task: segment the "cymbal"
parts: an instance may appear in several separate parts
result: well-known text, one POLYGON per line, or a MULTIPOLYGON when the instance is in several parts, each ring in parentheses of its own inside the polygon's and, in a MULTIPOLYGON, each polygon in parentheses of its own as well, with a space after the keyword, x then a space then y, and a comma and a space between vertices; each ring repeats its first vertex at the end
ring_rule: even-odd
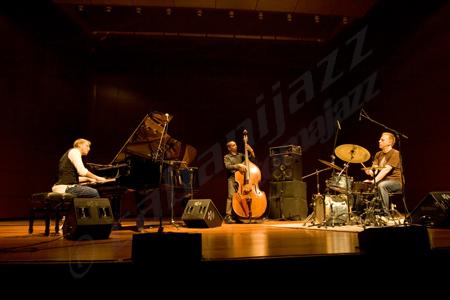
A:
POLYGON ((338 146, 335 150, 335 154, 342 160, 351 163, 361 163, 365 162, 370 159, 370 154, 368 150, 360 146, 352 144, 345 144, 338 146))
POLYGON ((385 167, 375 166, 370 166, 372 167, 366 167, 360 169, 362 170, 381 170, 385 167))
POLYGON ((342 168, 330 162, 319 159, 318 160, 318 161, 326 165, 339 171, 343 170, 342 169, 342 168))

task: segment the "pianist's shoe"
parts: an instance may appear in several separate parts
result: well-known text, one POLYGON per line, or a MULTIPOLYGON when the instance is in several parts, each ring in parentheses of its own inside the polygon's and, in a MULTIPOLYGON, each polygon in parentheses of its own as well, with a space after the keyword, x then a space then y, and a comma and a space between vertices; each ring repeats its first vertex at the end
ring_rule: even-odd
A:
POLYGON ((63 230, 64 224, 66 218, 67 217, 63 216, 62 217, 59 224, 59 234, 63 234, 63 230))

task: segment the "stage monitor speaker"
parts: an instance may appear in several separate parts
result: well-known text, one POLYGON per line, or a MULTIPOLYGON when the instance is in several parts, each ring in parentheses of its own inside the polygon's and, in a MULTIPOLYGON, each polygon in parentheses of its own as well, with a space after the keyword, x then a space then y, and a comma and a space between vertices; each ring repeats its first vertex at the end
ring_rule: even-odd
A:
POLYGON ((411 213, 407 219, 407 220, 413 224, 418 224, 433 227, 450 228, 450 191, 435 191, 427 194, 411 213))
POLYGON ((66 239, 74 240, 81 239, 105 239, 109 238, 112 229, 113 219, 112 211, 109 199, 107 198, 73 198, 73 204, 66 216, 63 228, 63 234, 66 239))
POLYGON ((269 193, 269 219, 279 219, 300 220, 306 218, 308 212, 306 190, 306 183, 301 180, 270 182, 269 193))
POLYGON ((188 201, 183 213, 182 218, 187 227, 202 228, 207 228, 218 227, 222 225, 223 219, 211 199, 192 199, 188 201))
POLYGON ((294 152, 282 151, 279 148, 281 147, 276 147, 270 149, 270 161, 271 173, 272 181, 281 181, 302 180, 302 158, 300 149, 294 152))

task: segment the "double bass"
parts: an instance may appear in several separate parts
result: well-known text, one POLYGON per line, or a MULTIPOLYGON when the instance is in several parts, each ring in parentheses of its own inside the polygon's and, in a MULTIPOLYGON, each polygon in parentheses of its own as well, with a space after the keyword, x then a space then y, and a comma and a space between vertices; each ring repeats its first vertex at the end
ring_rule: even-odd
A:
POLYGON ((235 214, 241 218, 246 219, 250 222, 252 218, 260 218, 265 213, 267 206, 267 201, 265 193, 259 189, 259 184, 261 180, 261 173, 258 167, 248 159, 247 143, 248 141, 247 130, 243 130, 243 137, 245 149, 245 159, 244 163, 246 167, 246 172, 243 173, 239 171, 235 171, 235 180, 237 184, 237 188, 232 200, 232 206, 235 214))

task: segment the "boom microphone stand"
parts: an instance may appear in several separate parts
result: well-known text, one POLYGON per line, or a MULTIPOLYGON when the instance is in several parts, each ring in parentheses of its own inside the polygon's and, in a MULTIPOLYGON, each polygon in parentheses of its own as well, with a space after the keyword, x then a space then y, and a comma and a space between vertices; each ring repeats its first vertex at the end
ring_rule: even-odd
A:
POLYGON ((347 209, 347 216, 346 221, 347 225, 353 225, 352 222, 351 214, 352 212, 352 206, 350 197, 352 197, 350 183, 349 185, 349 180, 348 171, 350 164, 351 161, 350 161, 345 164, 344 165, 344 169, 339 173, 339 177, 341 176, 344 171, 345 171, 345 177, 344 175, 345 183, 345 190, 347 209))
MULTIPOLYGON (((389 131, 392 131, 395 135, 397 139, 398 143, 398 148, 400 160, 400 166, 402 186, 401 192, 402 196, 402 201, 404 206, 405 212, 405 216, 406 216, 411 217, 408 215, 410 215, 406 204, 405 193, 405 182, 404 173, 403 162, 401 144, 401 137, 405 138, 403 139, 408 139, 408 136, 377 121, 376 121, 369 117, 369 115, 363 110, 365 109, 361 109, 360 114, 360 118, 363 117, 372 122, 384 128, 389 131)), ((406 217, 405 218, 406 221, 406 217)))
MULTIPOLYGON (((336 148, 339 131, 340 129, 341 131, 341 126, 339 120, 336 120, 336 128, 334 140, 332 154, 330 155, 331 159, 331 163, 334 164, 335 164, 335 160, 336 156, 334 154, 336 148)), ((335 172, 335 171, 333 168, 332 177, 333 179, 335 172)))
MULTIPOLYGON (((337 142, 338 134, 341 127, 339 120, 336 120, 336 129, 333 147, 333 150, 331 156, 331 163, 325 162, 327 161, 318 160, 322 162, 331 167, 320 170, 316 170, 316 172, 310 174, 303 177, 302 179, 306 178, 316 173, 317 189, 317 194, 313 195, 313 203, 314 207, 313 211, 305 220, 304 226, 312 219, 316 219, 317 217, 316 207, 319 203, 318 200, 322 201, 320 202, 323 206, 323 217, 322 222, 318 225, 320 226, 324 225, 326 227, 329 220, 328 219, 326 213, 326 206, 325 197, 320 194, 319 177, 319 173, 326 170, 333 169, 332 178, 334 178, 335 171, 334 169, 338 167, 335 164, 335 155, 334 155, 337 142)), ((330 210, 331 226, 334 226, 335 217, 334 213, 334 209, 332 203, 330 203, 330 210)), ((314 220, 312 225, 314 227, 314 220)))
MULTIPOLYGON (((347 217, 349 222, 350 218, 350 207, 349 202, 350 192, 349 190, 350 188, 348 184, 349 177, 348 176, 348 172, 349 162, 346 162, 348 163, 344 165, 344 169, 342 169, 341 173, 340 171, 337 177, 337 182, 340 182, 340 178, 345 170, 344 180, 345 178, 345 187, 347 203, 348 215, 347 217)), ((332 162, 334 164, 336 158, 334 154, 336 149, 339 131, 342 129, 339 121, 337 118, 336 123, 336 129, 333 147, 332 156, 331 154, 332 162)), ((334 222, 337 217, 342 217, 334 215, 333 207, 331 205, 332 213, 332 226, 334 226, 334 222)), ((336 173, 334 169, 333 168, 332 178, 334 178, 335 173, 336 173)))

